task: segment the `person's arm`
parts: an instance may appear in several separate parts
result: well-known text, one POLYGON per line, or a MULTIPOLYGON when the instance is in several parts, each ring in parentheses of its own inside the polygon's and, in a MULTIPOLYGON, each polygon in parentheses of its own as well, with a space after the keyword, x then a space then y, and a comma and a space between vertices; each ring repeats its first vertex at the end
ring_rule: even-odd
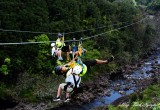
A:
POLYGON ((72 60, 71 61, 63 66, 73 68, 75 66, 75 62, 76 61, 72 60))
POLYGON ((52 47, 51 55, 53 56, 55 52, 55 47, 52 47))
POLYGON ((87 50, 83 48, 82 50, 84 54, 85 52, 86 54, 87 50))
POLYGON ((66 67, 70 67, 70 62, 64 65, 66 67))
POLYGON ((74 61, 78 59, 79 53, 79 51, 76 51, 73 59, 74 61))

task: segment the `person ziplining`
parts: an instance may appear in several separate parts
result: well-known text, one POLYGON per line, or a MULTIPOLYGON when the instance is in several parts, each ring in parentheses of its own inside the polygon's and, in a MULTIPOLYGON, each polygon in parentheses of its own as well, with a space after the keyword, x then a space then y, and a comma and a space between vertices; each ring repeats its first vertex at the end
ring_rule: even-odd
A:
POLYGON ((64 44, 64 39, 63 35, 59 33, 58 35, 58 39, 57 37, 56 43, 51 43, 52 50, 51 51, 51 55, 55 57, 56 55, 58 58, 58 60, 63 60, 62 55, 62 49, 61 51, 62 47, 66 44, 64 44))
POLYGON ((62 90, 66 92, 65 101, 63 102, 67 102, 70 101, 69 94, 73 92, 73 91, 79 87, 81 81, 81 77, 79 76, 80 72, 81 74, 82 68, 78 66, 76 66, 72 69, 71 70, 71 74, 67 75, 69 76, 67 78, 66 76, 65 83, 61 83, 58 88, 56 98, 53 99, 53 101, 60 101, 61 99, 61 94, 62 90))

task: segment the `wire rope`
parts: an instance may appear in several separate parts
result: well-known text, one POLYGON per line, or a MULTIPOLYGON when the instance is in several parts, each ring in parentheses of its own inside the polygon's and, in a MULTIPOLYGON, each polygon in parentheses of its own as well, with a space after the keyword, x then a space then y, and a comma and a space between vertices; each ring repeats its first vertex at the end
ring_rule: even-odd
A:
MULTIPOLYGON (((80 40, 66 40, 63 42, 75 42, 83 40, 86 40, 92 38, 97 37, 101 35, 103 35, 107 33, 122 29, 133 25, 137 24, 141 22, 145 19, 148 17, 146 17, 136 22, 132 23, 128 25, 125 25, 125 26, 110 30, 103 33, 98 34, 93 36, 87 37, 80 40)), ((22 44, 20 45, 24 44, 22 45, 31 44, 38 44, 43 43, 47 43, 51 42, 49 43, 55 42, 57 41, 44 41, 42 42, 24 42, 10 43, 0 43, 0 45, 17 45, 22 44)))

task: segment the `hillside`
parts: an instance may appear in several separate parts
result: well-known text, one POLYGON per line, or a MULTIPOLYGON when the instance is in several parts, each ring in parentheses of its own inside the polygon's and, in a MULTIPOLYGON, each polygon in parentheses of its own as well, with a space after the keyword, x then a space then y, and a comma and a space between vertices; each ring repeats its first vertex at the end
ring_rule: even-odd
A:
MULTIPOLYGON (((64 33, 65 40, 71 40, 74 38, 78 39, 83 38, 83 47, 88 51, 81 60, 83 61, 91 59, 106 59, 112 55, 115 55, 115 61, 108 65, 104 65, 93 68, 83 78, 84 83, 91 81, 95 77, 99 75, 110 74, 125 65, 135 63, 140 59, 146 56, 152 48, 156 48, 159 44, 159 22, 151 22, 148 18, 152 16, 148 15, 148 12, 152 12, 153 17, 158 16, 159 4, 158 0, 153 2, 136 0, 137 4, 135 2, 128 0, 38 0, 1 0, 0 5, 0 78, 0 100, 12 100, 18 102, 24 101, 25 102, 35 102, 48 101, 53 97, 57 90, 58 84, 64 80, 64 76, 57 76, 53 71, 58 62, 56 58, 51 56, 51 48, 50 44, 57 39, 57 33, 64 33), (136 6, 140 4, 151 7, 146 9, 136 6)), ((66 42, 66 45, 71 45, 73 42, 66 42)), ((64 59, 61 63, 65 64, 67 61, 64 59)))

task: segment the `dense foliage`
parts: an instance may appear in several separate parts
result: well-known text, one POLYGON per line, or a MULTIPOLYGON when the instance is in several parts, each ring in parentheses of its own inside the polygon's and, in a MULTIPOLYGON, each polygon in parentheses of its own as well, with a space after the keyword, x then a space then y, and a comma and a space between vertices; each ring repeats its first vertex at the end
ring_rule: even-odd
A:
MULTIPOLYGON (((136 6, 135 1, 125 0, 37 0, 1 0, 0 5, 0 30, 1 28, 0 37, 0 42, 3 43, 28 42, 41 42, 46 41, 49 43, 38 44, 16 45, 0 45, 0 82, 3 82, 12 84, 16 84, 18 77, 25 73, 34 75, 32 74, 43 74, 47 76, 52 74, 52 71, 56 63, 55 59, 51 57, 51 49, 49 41, 54 41, 57 37, 56 33, 63 32, 61 33, 75 32, 75 33, 65 34, 65 39, 67 40, 75 38, 78 39, 93 36, 98 34, 102 34, 97 37, 83 41, 83 45, 88 51, 84 59, 102 58, 102 59, 106 58, 111 54, 115 55, 116 59, 115 65, 129 63, 136 60, 141 53, 145 50, 151 47, 155 39, 154 36, 154 30, 152 26, 146 25, 144 17, 142 11, 136 6), (74 32, 79 30, 87 30, 89 31, 74 32), (144 19, 143 23, 138 21, 144 19)), ((148 2, 144 3, 147 4, 148 2)))

